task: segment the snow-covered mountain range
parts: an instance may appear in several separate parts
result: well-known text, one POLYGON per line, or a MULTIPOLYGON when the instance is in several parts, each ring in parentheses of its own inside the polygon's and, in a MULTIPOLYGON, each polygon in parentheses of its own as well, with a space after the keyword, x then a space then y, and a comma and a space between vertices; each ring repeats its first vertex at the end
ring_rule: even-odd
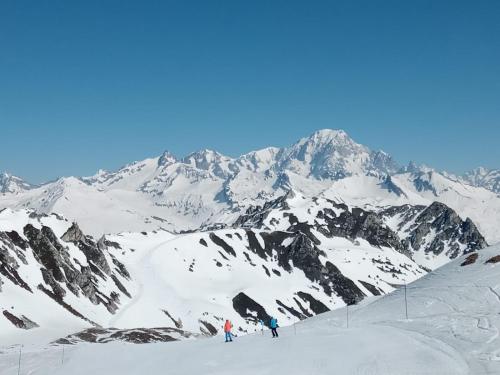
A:
POLYGON ((64 177, 50 183, 34 186, 16 177, 4 174, 0 179, 0 208, 29 208, 41 213, 57 213, 77 222, 85 232, 98 236, 108 233, 162 229, 178 232, 217 225, 229 225, 248 208, 277 198, 292 190, 309 197, 324 197, 330 199, 340 199, 351 205, 380 210, 397 205, 428 205, 437 200, 456 210, 463 219, 470 217, 491 244, 500 241, 500 199, 498 195, 498 171, 480 170, 462 177, 455 176, 412 164, 401 168, 392 157, 383 151, 374 151, 355 142, 343 130, 320 130, 286 148, 270 147, 233 158, 208 150, 198 151, 180 159, 167 152, 158 157, 147 159, 129 164, 114 172, 100 171, 91 177, 64 177))
POLYGON ((500 198, 494 191, 467 183, 463 179, 411 164, 403 169, 386 153, 357 144, 342 130, 321 130, 287 148, 266 148, 233 159, 207 149, 179 159, 167 152, 159 157, 132 163, 114 172, 101 171, 90 177, 66 177, 36 187, 10 175, 2 174, 0 200, 0 316, 1 343, 62 340, 66 342, 122 340, 138 342, 165 341, 218 334, 224 318, 232 319, 237 333, 250 333, 260 329, 258 322, 275 315, 285 325, 331 310, 389 293, 462 255, 476 252, 500 240, 500 198))
POLYGON ((462 180, 474 186, 483 187, 496 193, 500 193, 500 169, 488 169, 479 167, 461 176, 462 180))
MULTIPOLYGON (((289 193, 260 207, 251 207, 231 225, 222 229, 173 234, 163 230, 109 235, 96 239, 83 233, 79 226, 56 214, 39 214, 33 211, 4 209, 0 214, 0 308, 4 319, 0 319, 1 342, 12 343, 55 340, 79 331, 98 328, 103 336, 119 338, 138 340, 171 340, 183 337, 218 334, 224 318, 232 319, 237 333, 250 333, 260 329, 259 320, 268 322, 270 316, 276 316, 285 325, 374 296, 386 294, 403 284, 417 279, 454 258, 487 247, 486 241, 470 220, 462 220, 453 210, 441 203, 434 203, 428 206, 403 206, 389 208, 381 212, 369 211, 324 198, 309 198, 298 193, 289 193), (137 328, 162 331, 135 332, 137 328), (101 331, 114 326, 121 331, 101 331)), ((95 334, 85 333, 67 340, 71 342, 76 339, 95 340, 95 334)))

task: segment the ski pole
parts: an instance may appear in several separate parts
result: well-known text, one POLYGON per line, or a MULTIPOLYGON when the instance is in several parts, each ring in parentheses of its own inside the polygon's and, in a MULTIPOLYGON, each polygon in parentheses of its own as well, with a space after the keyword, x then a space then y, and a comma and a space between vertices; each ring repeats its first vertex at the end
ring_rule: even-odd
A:
POLYGON ((20 345, 19 350, 18 368, 18 375, 20 375, 21 364, 22 350, 22 345, 20 345))

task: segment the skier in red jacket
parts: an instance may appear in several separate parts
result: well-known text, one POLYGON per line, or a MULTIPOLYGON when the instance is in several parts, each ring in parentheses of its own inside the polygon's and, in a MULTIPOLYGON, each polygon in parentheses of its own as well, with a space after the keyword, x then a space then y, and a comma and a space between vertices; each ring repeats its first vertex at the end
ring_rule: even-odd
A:
POLYGON ((225 342, 232 342, 232 337, 231 330, 233 326, 230 320, 226 320, 226 321, 224 325, 225 338, 225 342))

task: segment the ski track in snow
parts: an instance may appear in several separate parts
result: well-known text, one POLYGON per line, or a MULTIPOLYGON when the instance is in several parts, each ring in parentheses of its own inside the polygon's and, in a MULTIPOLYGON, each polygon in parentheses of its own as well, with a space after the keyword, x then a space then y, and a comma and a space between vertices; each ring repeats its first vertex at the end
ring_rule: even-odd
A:
POLYGON ((119 326, 119 322, 122 317, 134 306, 141 300, 144 294, 144 287, 145 281, 144 277, 148 278, 147 285, 154 285, 159 281, 154 271, 154 267, 151 261, 155 252, 170 242, 177 240, 183 236, 176 236, 172 238, 145 250, 145 254, 140 259, 138 263, 134 267, 135 274, 140 274, 141 276, 138 280, 138 290, 132 299, 118 311, 116 315, 111 318, 109 323, 110 327, 114 327, 119 326))

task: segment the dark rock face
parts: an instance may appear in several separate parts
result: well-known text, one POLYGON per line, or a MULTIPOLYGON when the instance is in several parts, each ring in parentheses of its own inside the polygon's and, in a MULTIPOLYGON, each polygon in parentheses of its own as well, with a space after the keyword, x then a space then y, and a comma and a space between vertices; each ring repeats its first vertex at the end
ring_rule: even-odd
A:
POLYGON ((285 311, 289 313, 293 316, 301 320, 303 320, 312 315, 308 313, 306 314, 305 314, 296 310, 295 308, 286 305, 279 300, 276 300, 276 304, 279 306, 278 308, 283 314, 285 311))
POLYGON ((385 225, 379 215, 373 212, 366 211, 360 208, 352 208, 350 211, 346 205, 335 205, 335 208, 344 210, 338 215, 331 209, 325 209, 323 213, 328 226, 318 227, 318 231, 322 232, 326 237, 342 237, 352 239, 360 238, 364 239, 372 245, 378 247, 382 246, 389 247, 401 252, 404 250, 403 246, 397 234, 385 225))
POLYGON ((213 336, 217 335, 218 331, 212 324, 208 322, 203 320, 199 320, 200 325, 201 323, 200 330, 205 336, 213 336))
POLYGON ((307 236, 299 232, 289 246, 278 250, 278 262, 281 267, 290 272, 292 271, 291 263, 295 267, 302 270, 309 279, 318 283, 322 286, 325 293, 330 296, 334 293, 342 298, 345 302, 350 304, 358 302, 365 296, 362 291, 358 288, 354 282, 344 276, 331 262, 327 262, 325 266, 321 263, 319 256, 326 255, 320 250, 316 246, 307 236))
POLYGON ((496 255, 498 256, 495 256, 489 259, 484 263, 488 264, 495 264, 500 262, 500 255, 496 255))
POLYGON ((258 323, 261 319, 268 328, 269 326, 271 317, 262 306, 249 297, 245 294, 241 292, 236 296, 232 299, 234 310, 241 316, 247 320, 258 323))
POLYGON ((177 329, 179 329, 183 328, 183 324, 181 319, 179 317, 177 320, 173 318, 173 316, 166 310, 162 309, 162 310, 169 318, 174 324, 177 329))
POLYGON ((272 210, 285 210, 289 208, 287 201, 287 199, 293 197, 293 192, 289 191, 287 194, 274 200, 266 202, 262 207, 258 206, 252 206, 248 208, 244 215, 240 216, 233 225, 233 227, 238 228, 254 228, 258 229, 262 228, 264 221, 272 210))
POLYGON ((472 253, 466 258, 464 262, 461 263, 462 268, 464 266, 470 265, 475 263, 478 258, 478 254, 476 253, 472 253))
POLYGON ((229 245, 222 239, 216 235, 212 232, 209 236, 212 241, 217 245, 221 247, 226 253, 233 256, 234 257, 236 257, 236 254, 233 248, 229 245))
POLYGON ((25 250, 28 248, 28 243, 15 231, 8 231, 10 232, 5 232, 5 233, 9 238, 15 246, 19 247, 20 249, 25 250))
MULTIPOLYGON (((317 219, 321 219, 324 223, 320 224, 318 220, 314 223, 302 223, 292 214, 285 212, 283 216, 288 218, 290 225, 286 228, 286 232, 301 232, 308 235, 309 238, 319 245, 319 240, 310 232, 313 228, 327 237, 341 237, 353 240, 359 238, 364 239, 374 246, 384 246, 391 247, 399 251, 404 251, 404 246, 396 233, 386 226, 382 219, 377 213, 357 208, 350 209, 347 205, 328 201, 328 206, 318 213, 317 219)), ((289 208, 286 201, 287 195, 260 207, 252 207, 247 210, 246 214, 239 217, 232 226, 245 228, 272 229, 265 227, 264 221, 273 209, 284 211, 289 208)))
POLYGON ((73 223, 72 225, 61 238, 63 241, 68 242, 73 242, 75 243, 81 241, 85 239, 85 236, 76 223, 73 223))
POLYGON ((377 296, 381 295, 381 292, 373 285, 365 281, 359 280, 358 281, 375 296, 377 296))
MULTIPOLYGON (((19 264, 15 258, 9 254, 12 252, 26 264, 26 260, 23 251, 24 249, 20 250, 19 246, 15 245, 8 233, 0 232, 0 275, 2 275, 12 282, 13 284, 17 285, 30 292, 32 291, 28 284, 22 279, 18 272, 19 264)), ((2 289, 2 280, 0 277, 0 292, 2 289)), ((24 247, 24 241, 22 244, 24 247)))
MULTIPOLYGON (((22 235, 14 231, 6 232, 0 232, 0 275, 6 278, 11 282, 32 293, 31 287, 18 274, 19 260, 27 265, 26 254, 31 251, 35 259, 39 264, 43 282, 37 286, 44 293, 72 314, 95 325, 93 322, 72 307, 65 300, 68 291, 78 297, 82 296, 96 305, 103 304, 109 312, 114 313, 117 309, 120 302, 120 292, 126 296, 131 297, 120 279, 130 279, 130 275, 124 265, 108 252, 105 238, 95 244, 92 238, 83 234, 76 224, 72 225, 62 237, 65 241, 73 243, 83 254, 87 261, 87 265, 81 264, 77 259, 71 259, 68 246, 63 244, 49 227, 43 226, 39 229, 30 224, 24 227, 22 235), (107 282, 108 278, 117 289, 110 291, 108 285, 105 292, 102 291, 101 284, 107 282), (109 265, 108 258, 111 259, 113 268, 109 265)), ((16 317, 23 321, 25 326, 30 326, 29 321, 23 318, 16 317)), ((0 279, 0 292, 2 282, 0 279)))
POLYGON ((97 244, 93 241, 92 237, 84 235, 76 223, 74 223, 61 238, 63 241, 73 243, 82 251, 88 260, 99 268, 103 272, 107 275, 111 275, 111 269, 107 261, 103 251, 107 249, 104 236, 97 244))
POLYGON ((403 244, 410 252, 422 250, 426 253, 431 253, 438 255, 445 251, 448 256, 453 259, 461 255, 473 252, 489 246, 484 238, 470 219, 462 220, 456 212, 447 206, 438 202, 434 202, 429 207, 421 206, 411 206, 407 205, 398 207, 392 207, 381 212, 380 214, 385 217, 393 217, 401 214, 402 220, 399 225, 400 235, 404 238, 403 244))
POLYGON ((20 318, 6 310, 4 310, 3 313, 4 317, 8 320, 15 326, 19 328, 27 330, 39 327, 36 323, 32 321, 28 318, 23 315, 20 318))
POLYGON ((281 237, 286 238, 286 235, 280 237, 280 233, 276 232, 269 234, 264 240, 266 246, 263 249, 255 234, 252 230, 247 230, 246 233, 248 241, 249 248, 252 252, 256 254, 261 258, 265 260, 269 259, 272 255, 272 246, 280 246, 280 241, 281 237))
POLYGON ((81 292, 95 304, 99 303, 97 292, 95 276, 90 267, 83 267, 79 270, 74 266, 70 259, 67 251, 61 244, 51 229, 45 226, 40 230, 29 224, 24 228, 24 233, 27 238, 36 260, 42 265, 41 270, 45 283, 49 285, 56 296, 61 299, 65 296, 66 290, 59 284, 65 284, 68 289, 78 297, 81 292))
POLYGON ((319 314, 330 311, 330 309, 325 305, 306 292, 299 291, 297 294, 301 299, 309 303, 310 308, 315 314, 319 314))
POLYGON ((62 344, 66 345, 71 344, 76 344, 81 342, 100 343, 106 343, 119 341, 124 342, 138 344, 176 341, 180 338, 186 338, 193 337, 196 335, 174 328, 160 327, 158 328, 137 328, 133 329, 99 328, 91 328, 55 341, 55 344, 62 344))

